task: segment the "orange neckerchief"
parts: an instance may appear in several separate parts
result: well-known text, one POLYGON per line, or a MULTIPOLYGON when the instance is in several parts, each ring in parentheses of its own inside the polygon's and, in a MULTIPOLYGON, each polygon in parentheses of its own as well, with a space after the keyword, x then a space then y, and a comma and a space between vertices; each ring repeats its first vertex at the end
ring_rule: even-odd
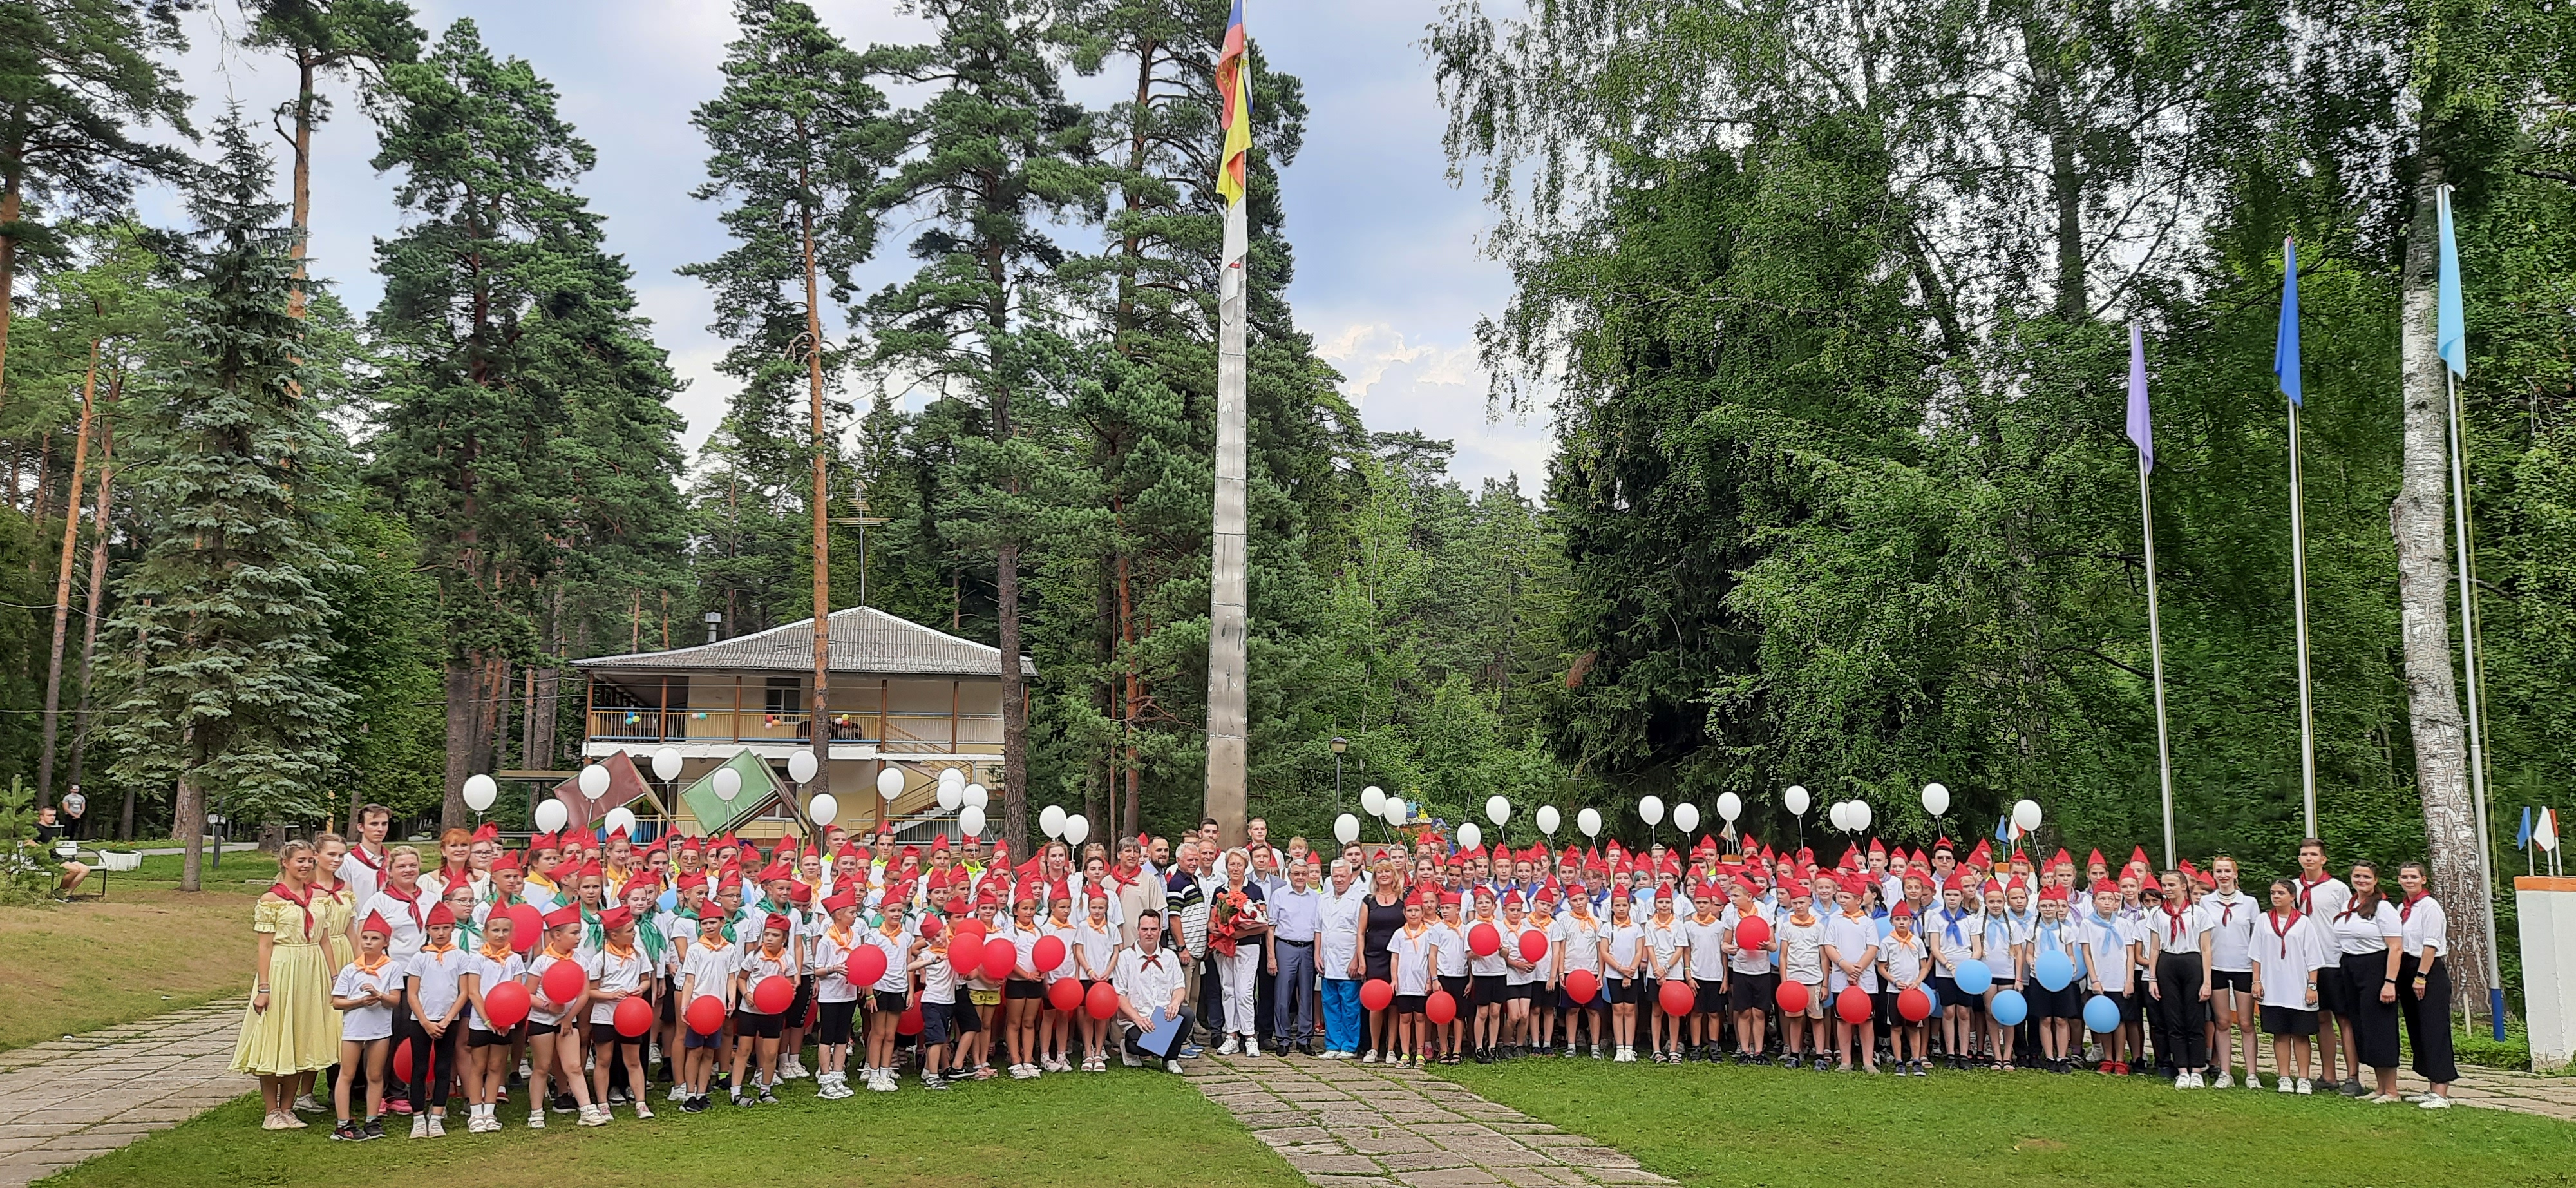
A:
POLYGON ((374 965, 370 965, 363 956, 353 959, 352 963, 366 973, 372 975, 385 968, 390 964, 390 955, 379 955, 374 965))
POLYGON ((603 941, 603 951, 621 961, 634 959, 635 951, 631 943, 622 949, 614 943, 603 941))
MULTIPOLYGON (((489 960, 498 961, 506 960, 510 955, 512 950, 508 944, 503 943, 496 950, 492 942, 488 941, 477 950, 481 956, 489 960)), ((433 951, 437 952, 452 951, 453 946, 439 949, 424 945, 424 951, 433 951)))
POLYGON ((575 951, 557 952, 553 943, 550 939, 543 955, 552 957, 558 961, 571 960, 577 950, 577 945, 575 951))
POLYGON ((726 947, 728 943, 723 939, 720 930, 716 937, 711 938, 701 935, 697 941, 703 950, 712 951, 726 947))

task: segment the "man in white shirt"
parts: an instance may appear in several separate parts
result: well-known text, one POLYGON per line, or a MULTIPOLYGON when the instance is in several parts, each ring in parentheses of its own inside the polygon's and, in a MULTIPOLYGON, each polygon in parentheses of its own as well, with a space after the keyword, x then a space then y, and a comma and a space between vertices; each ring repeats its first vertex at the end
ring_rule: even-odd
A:
POLYGON ((386 863, 389 858, 385 843, 390 829, 391 809, 377 804, 367 804, 358 811, 358 837, 354 845, 343 854, 336 876, 351 886, 353 904, 364 905, 382 888, 386 863))
POLYGON ((1338 859, 1332 864, 1329 887, 1319 898, 1317 963, 1322 982, 1326 1048, 1322 1059, 1349 1059, 1357 1054, 1361 1038, 1360 992, 1362 973, 1358 959, 1367 895, 1350 860, 1338 859))
MULTIPOLYGON (((1119 1000, 1119 1009, 1126 1035, 1122 1047, 1125 1063, 1132 1068, 1140 1063, 1140 1038, 1153 1028, 1156 1013, 1177 1022, 1181 1030, 1180 1041, 1188 1040, 1190 1019, 1182 1010, 1186 977, 1180 956, 1161 948, 1162 918, 1158 911, 1147 909, 1136 922, 1136 946, 1119 950, 1110 979, 1119 1000)), ((1164 1058, 1166 1070, 1177 1075, 1183 1070, 1178 1057, 1180 1045, 1176 1042, 1164 1058)))

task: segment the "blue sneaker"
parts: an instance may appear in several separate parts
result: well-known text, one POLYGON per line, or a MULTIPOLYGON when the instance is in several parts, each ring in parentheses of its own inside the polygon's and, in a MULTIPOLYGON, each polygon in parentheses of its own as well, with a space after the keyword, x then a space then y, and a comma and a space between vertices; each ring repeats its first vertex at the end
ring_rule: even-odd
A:
POLYGON ((1200 1046, 1193 1043, 1187 1043, 1181 1047, 1179 1055, 1181 1059, 1190 1059, 1202 1057, 1205 1050, 1200 1046))

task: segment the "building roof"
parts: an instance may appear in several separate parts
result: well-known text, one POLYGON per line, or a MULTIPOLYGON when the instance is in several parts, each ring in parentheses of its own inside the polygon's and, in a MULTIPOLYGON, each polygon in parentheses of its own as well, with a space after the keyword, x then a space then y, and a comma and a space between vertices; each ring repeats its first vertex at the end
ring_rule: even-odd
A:
MULTIPOLYGON (((829 615, 831 672, 952 677, 1001 676, 999 649, 958 637, 867 607, 838 610, 829 615)), ((813 624, 810 618, 752 634, 689 648, 582 659, 573 663, 585 669, 644 670, 750 670, 811 673, 813 624)), ((1035 664, 1024 655, 1020 660, 1023 676, 1036 676, 1035 664)))

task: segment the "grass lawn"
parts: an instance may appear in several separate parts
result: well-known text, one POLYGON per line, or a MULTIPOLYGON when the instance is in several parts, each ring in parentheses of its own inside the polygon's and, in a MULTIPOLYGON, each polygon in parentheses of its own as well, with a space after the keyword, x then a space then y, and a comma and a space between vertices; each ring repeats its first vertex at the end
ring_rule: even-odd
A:
POLYGON ((793 1082, 779 1106, 684 1115, 674 1108, 638 1123, 622 1107, 608 1128, 579 1129, 568 1115, 551 1117, 546 1131, 531 1132, 516 1115, 498 1135, 468 1135, 460 1127, 441 1140, 415 1142, 399 1134, 366 1144, 332 1143, 320 1122, 302 1131, 264 1132, 256 1100, 247 1098, 42 1181, 46 1188, 232 1188, 343 1188, 354 1183, 381 1186, 527 1185, 536 1188, 634 1188, 637 1184, 736 1182, 766 1188, 1022 1188, 1033 1185, 1205 1188, 1299 1188, 1305 1180, 1181 1077, 1116 1069, 1109 1074, 991 1082, 933 1095, 907 1082, 903 1092, 828 1103, 813 1098, 811 1080, 793 1082))
POLYGON ((2410 1106, 2365 1107, 2339 1097, 2284 1097, 2270 1090, 2181 1093, 2150 1077, 2115 1081, 2095 1075, 1952 1073, 1909 1079, 1695 1064, 1675 1067, 1535 1058, 1504 1064, 1438 1070, 1495 1101, 1632 1154, 1646 1168, 1691 1185, 1845 1188, 1858 1184, 2051 1186, 2152 1184, 2162 1188, 2284 1182, 2327 1188, 2349 1185, 2552 1185, 2576 1183, 2576 1125, 2544 1118, 2464 1107, 2433 1114, 2410 1106))
POLYGON ((220 870, 206 870, 199 893, 178 892, 180 857, 146 857, 137 871, 110 874, 106 900, 87 898, 101 876, 94 874, 81 900, 0 909, 0 1051, 247 992, 252 950, 248 925, 254 897, 275 880, 275 861, 256 853, 227 853, 220 870))

